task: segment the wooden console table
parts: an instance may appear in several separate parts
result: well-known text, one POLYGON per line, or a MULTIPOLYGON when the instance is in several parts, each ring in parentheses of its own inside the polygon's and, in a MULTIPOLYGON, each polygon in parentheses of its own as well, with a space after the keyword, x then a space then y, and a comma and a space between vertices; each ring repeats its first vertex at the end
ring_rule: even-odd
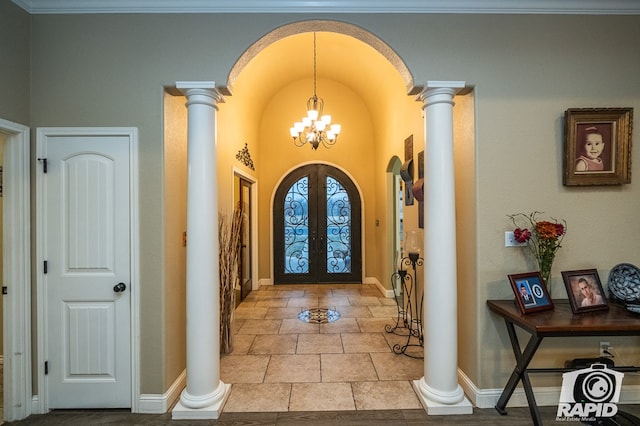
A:
MULTIPOLYGON (((573 314, 568 301, 554 301, 554 309, 522 315, 514 300, 488 300, 487 304, 490 310, 504 319, 507 329, 516 361, 516 365, 495 407, 498 412, 503 415, 507 414, 505 408, 517 385, 521 381, 526 395, 531 415, 535 425, 542 425, 539 411, 535 399, 528 373, 539 372, 564 372, 572 370, 567 368, 540 368, 528 369, 529 364, 544 338, 549 337, 618 336, 632 335, 640 337, 640 315, 633 314, 617 303, 609 303, 610 309, 605 311, 594 311, 577 314, 573 314), (530 334, 530 339, 522 352, 514 326, 517 326, 530 334)), ((614 367, 615 370, 625 372, 640 371, 640 367, 614 367)))

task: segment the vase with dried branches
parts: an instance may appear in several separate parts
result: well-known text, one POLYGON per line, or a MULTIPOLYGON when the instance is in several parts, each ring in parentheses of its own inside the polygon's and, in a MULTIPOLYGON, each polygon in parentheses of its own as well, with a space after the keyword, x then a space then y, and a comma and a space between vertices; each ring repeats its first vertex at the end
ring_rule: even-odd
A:
POLYGON ((221 353, 230 353, 233 349, 233 330, 232 322, 235 305, 236 284, 239 278, 239 265, 241 228, 242 224, 243 216, 241 207, 239 206, 234 211, 230 219, 226 214, 219 213, 219 221, 218 225, 219 245, 220 305, 221 320, 220 323, 220 343, 221 353))

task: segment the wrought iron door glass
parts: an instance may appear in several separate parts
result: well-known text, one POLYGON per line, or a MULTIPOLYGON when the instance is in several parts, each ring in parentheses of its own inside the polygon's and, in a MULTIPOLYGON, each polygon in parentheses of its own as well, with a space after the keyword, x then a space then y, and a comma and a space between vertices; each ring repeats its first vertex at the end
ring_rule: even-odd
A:
POLYGON ((326 245, 327 263, 327 273, 351 273, 351 205, 347 191, 340 182, 330 176, 326 176, 326 206, 327 210, 326 221, 326 229, 327 241, 326 245))
POLYGON ((308 164, 294 170, 286 176, 276 190, 274 201, 274 284, 294 283, 337 283, 362 282, 361 238, 361 203, 358 191, 354 183, 345 173, 334 167, 322 164, 308 164))
POLYGON ((284 270, 285 274, 300 274, 309 272, 309 202, 309 177, 305 176, 296 181, 289 189, 285 197, 283 221, 284 221, 284 249, 285 253, 284 260, 284 270))

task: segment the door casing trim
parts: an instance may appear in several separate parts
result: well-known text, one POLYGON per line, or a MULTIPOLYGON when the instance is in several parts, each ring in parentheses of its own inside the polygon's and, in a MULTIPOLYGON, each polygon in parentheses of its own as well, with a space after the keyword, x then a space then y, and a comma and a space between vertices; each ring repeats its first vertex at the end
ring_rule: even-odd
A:
MULTIPOLYGON (((131 292, 131 412, 139 412, 140 390, 140 320, 139 225, 138 166, 138 129, 134 127, 79 127, 55 128, 37 128, 36 133, 36 158, 42 158, 44 144, 49 136, 126 136, 129 141, 130 195, 130 212, 131 282, 129 287, 131 292)), ((42 268, 36 268, 36 283, 37 301, 36 305, 37 339, 38 346, 37 359, 38 398, 34 405, 38 414, 49 412, 48 393, 44 371, 44 363, 47 358, 47 339, 45 323, 47 316, 45 298, 46 292, 42 268)), ((36 233, 36 258, 39 266, 44 260, 44 238, 46 227, 46 213, 43 209, 46 197, 46 188, 42 169, 36 169, 36 222, 38 231, 36 233)))
POLYGON ((8 294, 3 296, 3 341, 4 397, 3 412, 4 420, 11 421, 24 419, 31 414, 32 386, 31 367, 32 363, 31 340, 31 309, 30 210, 30 129, 23 125, 0 119, 0 132, 5 136, 3 182, 4 187, 3 244, 4 267, 3 286, 8 286, 8 294))
MULTIPOLYGON (((247 181, 251 184, 251 215, 250 219, 252 232, 251 235, 251 261, 252 275, 251 279, 252 283, 252 290, 258 290, 259 287, 257 278, 258 274, 258 254, 259 256, 258 247, 258 215, 258 183, 255 177, 234 166, 233 169, 233 177, 237 176, 247 181)), ((231 194, 232 200, 231 206, 233 204, 233 194, 231 194)))

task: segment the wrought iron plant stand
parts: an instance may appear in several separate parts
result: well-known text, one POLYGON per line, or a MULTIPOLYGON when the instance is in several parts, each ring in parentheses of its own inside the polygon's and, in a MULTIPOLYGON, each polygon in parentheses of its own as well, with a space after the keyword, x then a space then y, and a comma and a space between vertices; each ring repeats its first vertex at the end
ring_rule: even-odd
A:
POLYGON ((395 325, 389 324, 385 325, 385 332, 392 333, 401 336, 407 336, 407 341, 403 344, 394 344, 393 349, 394 353, 401 354, 414 358, 424 358, 416 352, 406 350, 409 348, 414 347, 424 348, 424 339, 422 325, 423 301, 423 292, 418 288, 417 271, 417 267, 423 265, 423 259, 416 253, 409 253, 408 257, 403 257, 399 263, 398 270, 392 274, 391 280, 398 312, 395 325), (411 266, 412 274, 406 269, 402 266, 411 266))

